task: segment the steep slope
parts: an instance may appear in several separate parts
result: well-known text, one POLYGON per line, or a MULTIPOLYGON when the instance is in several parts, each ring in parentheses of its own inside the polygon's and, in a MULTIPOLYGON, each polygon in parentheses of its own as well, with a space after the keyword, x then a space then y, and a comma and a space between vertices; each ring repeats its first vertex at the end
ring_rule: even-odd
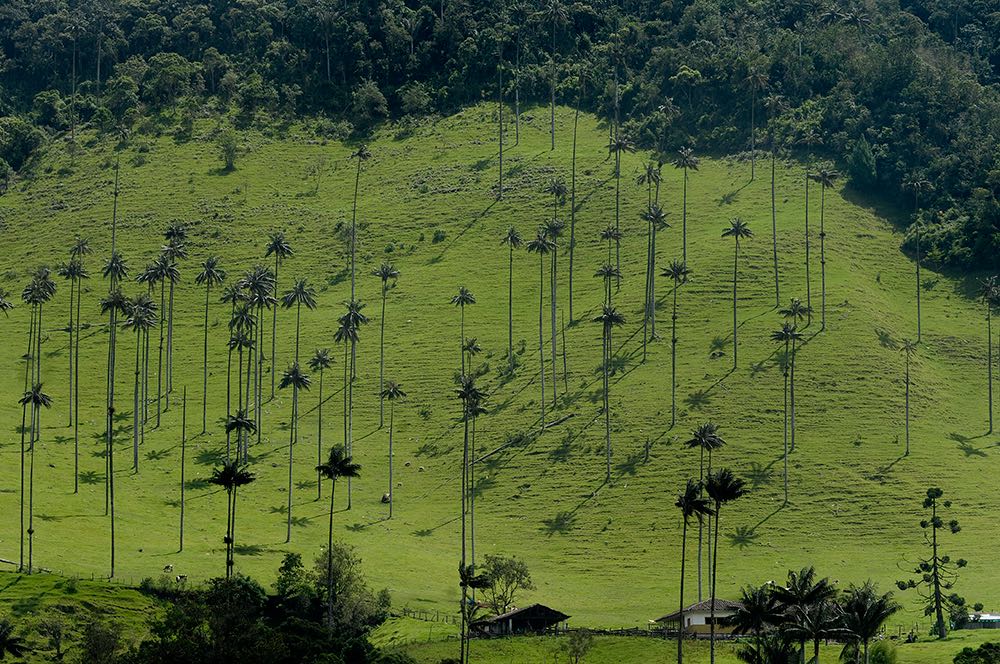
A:
MULTIPOLYGON (((605 485, 598 312, 603 286, 592 275, 607 256, 598 231, 614 221, 615 184, 606 150, 607 128, 580 116, 574 322, 568 322, 566 233, 560 244, 558 302, 566 318, 568 380, 558 384, 560 424, 517 444, 538 422, 538 258, 519 252, 515 257, 515 339, 521 367, 509 382, 498 376, 506 353, 507 255, 499 237, 513 223, 527 239, 552 213, 544 188, 553 175, 569 179, 572 111, 559 110, 557 151, 550 152, 543 115, 524 117, 519 146, 508 133, 504 201, 493 202, 497 149, 493 110, 479 106, 408 132, 380 134, 360 179, 359 288, 373 322, 361 332, 354 430, 363 477, 354 483, 353 508, 336 514, 336 536, 357 546, 374 584, 391 588, 397 604, 453 610, 458 599, 458 478, 462 435, 453 380, 459 364, 459 314, 448 300, 464 284, 479 300, 466 311, 467 335, 479 338, 489 412, 478 424, 478 450, 505 448, 481 464, 476 517, 477 553, 513 553, 528 560, 538 588, 530 597, 561 608, 579 625, 641 624, 676 607, 681 525, 672 501, 685 479, 698 473, 698 455, 683 445, 694 425, 716 421, 729 444, 713 460, 753 479, 753 492, 722 515, 719 594, 732 595, 741 584, 782 578, 789 568, 810 564, 844 584, 874 578, 887 589, 922 550, 920 501, 927 485, 943 486, 965 530, 947 541, 948 550, 971 561, 957 590, 992 607, 1000 587, 987 562, 993 548, 992 437, 986 435, 985 325, 970 284, 925 270, 923 342, 913 363, 912 454, 903 458, 903 357, 895 345, 916 334, 913 265, 898 249, 900 237, 886 218, 835 188, 826 195, 827 331, 809 325, 797 363, 797 448, 790 460, 791 505, 781 507, 782 383, 777 346, 768 337, 779 326, 771 268, 770 187, 766 163, 749 183, 749 164, 706 158, 688 182, 688 260, 694 276, 678 295, 678 425, 670 430, 670 286, 657 277, 659 339, 641 364, 645 188, 635 184, 647 155, 625 155, 622 170, 622 284, 613 299, 628 321, 615 337, 616 370, 611 382, 614 480, 605 485), (385 520, 387 431, 378 426, 378 281, 368 273, 386 259, 403 273, 387 300, 387 377, 400 381, 410 397, 396 410, 396 514, 385 520), (742 244, 739 268, 740 366, 730 374, 733 244, 720 233, 736 215, 748 221, 757 236, 742 244)), ((116 449, 119 576, 137 581, 167 565, 195 579, 223 573, 223 495, 205 481, 224 447, 226 308, 212 296, 208 434, 190 437, 185 552, 176 553, 181 390, 188 388, 188 433, 200 432, 202 290, 193 284, 200 260, 215 252, 234 278, 261 259, 268 231, 283 229, 297 254, 282 266, 280 289, 303 276, 319 287, 319 309, 303 313, 303 353, 330 346, 337 361, 325 378, 324 445, 341 441, 342 355, 331 339, 349 289, 342 229, 350 220, 355 171, 350 146, 323 142, 301 127, 244 136, 246 150, 232 173, 220 173, 209 123, 201 123, 192 142, 138 134, 122 154, 119 242, 134 275, 159 250, 161 233, 171 220, 188 223, 191 240, 177 296, 174 393, 160 429, 148 433, 139 474, 130 472, 134 335, 120 334, 116 449)), ((107 334, 96 303, 106 290, 98 270, 109 252, 114 145, 93 139, 72 166, 59 148, 52 148, 35 177, 0 198, 7 260, 0 285, 17 293, 35 266, 63 261, 74 234, 88 235, 94 248, 84 303, 80 495, 72 495, 72 429, 67 428, 67 288, 64 281, 45 317, 44 382, 55 406, 44 414, 36 471, 35 559, 44 567, 68 572, 107 573, 109 553, 101 452, 107 334)), ((326 536, 326 501, 315 502, 316 379, 303 398, 292 544, 284 544, 290 394, 265 404, 263 444, 252 449, 258 481, 242 491, 237 525, 238 569, 269 580, 285 550, 317 554, 326 536)), ((23 304, 2 322, 0 425, 8 434, 0 443, 0 557, 17 557, 18 430, 28 315, 23 304)), ((804 297, 803 165, 781 162, 777 179, 781 301, 804 297)), ((666 165, 661 196, 672 226, 658 240, 658 273, 680 248, 681 173, 666 165)), ((811 188, 812 306, 820 307, 819 188, 811 188)), ((279 314, 277 369, 292 362, 294 316, 279 314)), ((695 534, 689 544, 689 598, 695 598, 695 534)), ((915 611, 915 596, 901 597, 915 611)))

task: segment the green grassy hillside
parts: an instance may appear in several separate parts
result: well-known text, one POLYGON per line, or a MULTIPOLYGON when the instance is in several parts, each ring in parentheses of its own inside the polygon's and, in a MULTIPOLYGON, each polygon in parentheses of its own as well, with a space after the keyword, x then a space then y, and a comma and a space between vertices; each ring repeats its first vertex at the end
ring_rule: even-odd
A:
MULTIPOLYGON (((617 363, 611 394, 614 447, 614 481, 604 484, 599 327, 591 322, 601 302, 601 283, 592 276, 606 254, 597 232, 613 219, 614 190, 604 128, 582 115, 579 139, 579 197, 574 316, 566 331, 568 382, 560 382, 556 417, 573 416, 526 444, 509 447, 482 464, 477 505, 477 553, 513 553, 528 560, 538 588, 530 597, 569 612, 575 625, 632 626, 675 609, 681 529, 673 498, 685 479, 698 473, 697 455, 682 445, 690 429, 709 418, 719 423, 729 444, 715 459, 752 479, 753 493, 723 514, 718 590, 731 597, 741 584, 782 578, 789 568, 812 564, 843 584, 874 578, 887 589, 922 549, 920 500, 927 485, 942 485, 965 529, 946 546, 971 562, 956 590, 994 608, 1000 588, 989 557, 995 547, 992 437, 986 431, 985 325, 968 283, 925 271, 923 342, 913 365, 913 454, 903 458, 903 356, 894 345, 916 333, 913 265, 898 249, 900 237, 887 219, 837 188, 826 197, 828 330, 813 321, 798 359, 798 447, 791 459, 792 505, 781 507, 782 378, 770 332, 779 326, 770 261, 770 187, 764 163, 751 183, 749 164, 710 158, 690 177, 688 211, 690 283, 680 292, 678 426, 669 430, 669 283, 658 278, 658 340, 641 364, 645 189, 634 184, 647 155, 626 155, 623 165, 621 290, 613 297, 629 321, 614 340, 617 363), (738 215, 756 232, 740 259, 740 366, 730 373, 732 243, 720 231, 738 215)), ((461 284, 473 290, 479 302, 466 310, 467 334, 480 339, 489 412, 478 424, 479 449, 494 449, 538 424, 537 257, 515 256, 515 338, 521 365, 512 381, 499 378, 506 348, 507 254, 498 239, 511 223, 527 236, 551 214, 543 188, 551 176, 569 177, 572 111, 558 113, 559 148, 551 153, 542 116, 524 118, 520 143, 505 150, 507 194, 493 202, 497 152, 492 110, 481 106, 402 135, 380 134, 361 178, 360 294, 373 321, 362 332, 354 446, 364 476, 354 483, 354 508, 336 514, 336 536, 358 547, 374 585, 390 587, 398 605, 453 610, 458 600, 458 479, 462 438, 453 380, 459 364, 459 314, 448 302, 461 284), (387 258, 403 273, 387 301, 387 376, 401 382, 410 397, 396 412, 396 516, 386 521, 387 429, 378 430, 378 283, 369 271, 387 258)), ((169 565, 195 579, 223 573, 223 494, 204 482, 224 447, 226 309, 212 299, 208 434, 190 438, 187 537, 183 554, 176 551, 181 389, 188 387, 188 432, 200 432, 202 291, 193 282, 200 259, 217 252, 233 278, 260 260, 268 231, 284 229, 297 254, 282 267, 280 289, 305 276, 320 288, 318 310, 303 313, 303 348, 329 346, 350 285, 339 225, 350 219, 354 172, 350 146, 328 143, 297 126, 272 135, 248 134, 236 171, 222 174, 206 122, 189 142, 137 133, 122 154, 119 242, 134 275, 159 248, 162 230, 173 220, 188 223, 191 241, 177 298, 175 390, 161 427, 148 435, 139 474, 130 472, 133 334, 121 333, 118 381, 121 420, 116 449, 120 577, 137 581, 169 565)), ((68 573, 107 574, 109 553, 101 455, 107 334, 96 304, 107 286, 97 275, 109 251, 114 145, 94 139, 74 162, 58 147, 51 149, 33 177, 0 198, 0 217, 7 257, 0 285, 17 293, 37 265, 62 262, 75 234, 87 235, 95 249, 84 304, 81 491, 72 494, 72 429, 67 428, 67 283, 45 311, 44 382, 55 403, 43 416, 35 492, 37 564, 68 573)), ((265 404, 263 445, 251 449, 257 481, 240 495, 237 569, 270 580, 284 551, 315 554, 326 537, 326 502, 315 502, 316 382, 302 403, 302 437, 296 454, 293 540, 284 544, 289 394, 265 404)), ((22 304, 0 323, 5 342, 0 349, 0 558, 17 559, 18 408, 29 311, 22 304)), ((805 296, 802 165, 781 163, 777 174, 781 301, 805 296)), ((674 227, 660 235, 658 264, 679 255, 681 175, 667 166, 661 197, 674 227)), ((340 350, 326 379, 325 442, 340 441, 340 350)), ((279 314, 278 370, 291 363, 294 316, 279 314)), ((567 307, 567 237, 559 256, 559 308, 567 307)), ((819 241, 813 235, 812 304, 819 305, 819 241)), ((916 620, 914 595, 905 594, 906 622, 916 620)), ((819 220, 819 188, 812 188, 812 221, 819 220)))

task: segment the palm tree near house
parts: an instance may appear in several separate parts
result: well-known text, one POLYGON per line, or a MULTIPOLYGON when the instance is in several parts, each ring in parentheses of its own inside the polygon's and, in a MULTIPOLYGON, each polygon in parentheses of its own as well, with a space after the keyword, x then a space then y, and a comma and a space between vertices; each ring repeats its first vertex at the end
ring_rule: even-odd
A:
MULTIPOLYGON (((384 342, 385 320, 386 301, 388 293, 397 283, 400 273, 391 263, 384 262, 371 273, 380 279, 381 287, 380 343, 379 382, 379 390, 380 396, 384 390, 384 373, 385 365, 384 342)), ((380 397, 379 422, 380 429, 383 425, 384 421, 384 398, 380 397)))
MULTIPOLYGON (((513 334, 513 262, 514 250, 520 248, 523 244, 523 239, 519 232, 514 226, 510 226, 500 242, 508 246, 509 254, 508 289, 508 370, 512 373, 514 369, 513 334)), ((571 257, 572 255, 572 238, 571 240, 571 257)))
MULTIPOLYGON (((829 603, 836 595, 837 589, 827 578, 817 579, 814 567, 810 566, 798 571, 790 571, 786 585, 775 585, 772 591, 779 605, 791 622, 797 622, 804 617, 823 617, 820 615, 810 615, 814 607, 829 603)), ((806 630, 796 629, 788 634, 799 642, 801 662, 805 663, 805 644, 813 635, 806 630)), ((821 625, 824 621, 812 621, 821 625)))
POLYGON ((333 525, 335 490, 337 480, 341 478, 349 479, 359 477, 361 466, 352 462, 352 458, 344 453, 344 449, 340 447, 332 447, 326 462, 317 466, 316 469, 322 477, 331 481, 327 554, 327 615, 328 629, 333 629, 333 553, 332 549, 333 539, 333 525))
POLYGON ((905 449, 904 456, 908 456, 910 449, 910 371, 911 358, 917 349, 917 344, 909 339, 904 339, 901 345, 900 351, 905 355, 905 372, 904 376, 905 386, 905 449))
MULTIPOLYGON (((274 274, 272 295, 276 302, 278 294, 280 267, 284 260, 294 255, 294 251, 281 232, 275 232, 270 235, 265 251, 265 258, 274 257, 274 274)), ((276 339, 277 307, 275 305, 272 309, 271 370, 271 399, 273 399, 275 391, 276 339)))
MULTIPOLYGON (((616 231, 620 231, 620 210, 621 188, 621 164, 622 154, 635 152, 636 148, 630 137, 619 133, 614 136, 609 143, 609 152, 614 153, 615 159, 615 169, 614 173, 616 182, 615 195, 615 221, 614 226, 616 231)), ((616 268, 621 271, 620 254, 620 236, 616 240, 616 268)))
POLYGON ((393 444, 394 422, 394 408, 396 401, 400 401, 406 397, 406 393, 402 389, 401 385, 395 382, 390 380, 385 385, 380 394, 383 401, 388 401, 390 413, 388 448, 388 497, 389 513, 388 518, 391 519, 393 515, 393 490, 394 486, 393 475, 393 444))
POLYGON ((685 262, 674 259, 660 275, 669 278, 673 281, 672 306, 671 355, 671 429, 676 423, 676 355, 678 338, 677 333, 677 322, 678 318, 677 297, 680 286, 688 282, 691 272, 685 262))
POLYGON ((300 390, 308 390, 311 384, 311 380, 308 374, 302 371, 297 362, 283 373, 279 386, 282 390, 292 387, 292 409, 289 426, 290 432, 289 438, 287 502, 287 524, 286 543, 291 542, 293 476, 293 460, 294 448, 298 441, 298 406, 300 390))
POLYGON ((716 624, 715 613, 717 598, 717 579, 719 527, 721 507, 742 497, 747 493, 744 480, 736 476, 726 467, 709 474, 706 484, 706 490, 714 505, 715 531, 712 546, 712 573, 710 614, 711 618, 710 631, 710 661, 714 664, 715 660, 715 638, 716 624))
MULTIPOLYGON (((691 438, 684 444, 690 449, 698 449, 700 454, 699 467, 699 484, 704 488, 707 478, 712 472, 712 456, 714 451, 723 447, 726 443, 719 433, 717 424, 711 422, 706 422, 692 431, 691 438), (707 472, 706 469, 706 451, 708 457, 707 472)), ((699 524, 698 561, 698 602, 702 601, 703 597, 702 570, 704 530, 701 524, 699 524)), ((711 517, 709 515, 708 528, 709 538, 708 561, 711 566, 711 517)), ((711 567, 708 571, 711 575, 711 567)))
POLYGON ((309 310, 313 310, 317 308, 316 292, 306 279, 298 279, 289 290, 284 293, 281 299, 281 307, 288 309, 296 307, 296 321, 295 344, 294 364, 299 364, 301 309, 303 305, 309 310))
MULTIPOLYGON (((544 270, 545 256, 554 249, 552 242, 540 228, 535 239, 530 241, 527 246, 528 253, 536 253, 539 257, 539 316, 538 320, 539 338, 540 374, 541 396, 541 416, 540 425, 544 430, 545 422, 545 365, 543 328, 544 296, 544 270)), ((553 382, 556 377, 552 376, 553 382)))
POLYGON ((655 279, 656 247, 656 232, 670 227, 666 220, 666 214, 657 203, 652 202, 647 210, 640 216, 647 224, 647 252, 645 302, 644 307, 643 360, 645 362, 647 339, 657 339, 655 326, 656 320, 655 279))
POLYGON ((227 496, 227 529, 224 541, 226 548, 226 579, 231 578, 235 562, 235 523, 238 493, 238 489, 255 481, 256 477, 245 465, 240 463, 237 459, 224 462, 221 467, 213 469, 209 482, 225 489, 227 496))
POLYGON ((771 584, 765 584, 760 586, 749 586, 741 588, 741 597, 734 613, 727 621, 732 628, 733 634, 740 635, 750 635, 753 639, 753 651, 756 656, 755 662, 765 662, 764 639, 765 633, 771 628, 781 623, 783 619, 782 612, 772 591, 771 584))
MULTIPOLYGON (((210 256, 201 263, 201 270, 195 280, 196 284, 205 286, 205 299, 203 333, 203 383, 202 400, 203 404, 202 433, 207 431, 207 371, 208 337, 209 306, 211 289, 223 283, 226 277, 226 271, 220 266, 221 260, 218 256, 210 256)), ((235 306, 235 298, 233 301, 235 306)))
POLYGON ((166 393, 166 408, 169 409, 170 394, 173 390, 173 336, 174 302, 175 288, 180 279, 180 275, 176 266, 178 260, 186 259, 188 255, 184 243, 186 232, 180 224, 173 224, 166 233, 167 243, 161 251, 174 268, 168 276, 169 283, 170 281, 167 313, 167 345, 166 356, 167 360, 166 393))
POLYGON ((33 570, 33 537, 34 533, 33 522, 33 510, 35 451, 36 446, 40 439, 40 413, 42 408, 50 408, 52 404, 51 397, 43 391, 42 384, 35 382, 30 390, 25 393, 20 402, 23 407, 30 407, 32 414, 32 423, 30 432, 28 494, 28 554, 27 573, 31 574, 33 570))
POLYGON ((564 224, 553 216, 553 219, 546 223, 543 228, 544 235, 551 241, 551 249, 549 253, 551 259, 550 272, 550 303, 551 325, 551 347, 552 373, 553 403, 553 409, 557 398, 557 336, 556 313, 557 305, 556 301, 557 295, 557 273, 558 239, 562 233, 564 224))
POLYGON ((988 384, 988 414, 989 428, 987 433, 992 433, 993 429, 993 377, 992 354, 992 310, 1000 300, 1000 284, 996 275, 991 275, 981 282, 980 291, 980 299, 985 304, 987 329, 987 362, 988 384))
POLYGON ((873 582, 869 580, 860 586, 852 586, 845 591, 840 614, 843 628, 846 632, 845 636, 849 641, 862 645, 863 664, 869 664, 869 643, 877 638, 887 620, 902 608, 893 598, 891 593, 880 594, 873 582))
POLYGON ((363 163, 372 158, 372 154, 366 145, 361 145, 350 157, 357 160, 355 184, 353 197, 352 214, 352 219, 350 233, 350 246, 351 256, 350 260, 351 282, 351 300, 356 300, 356 256, 357 234, 357 212, 358 206, 360 177, 363 163))
POLYGON ((677 155, 674 159, 673 164, 677 169, 681 169, 683 173, 682 206, 682 261, 687 264, 686 253, 686 230, 687 208, 687 194, 689 171, 697 171, 699 166, 699 160, 694 154, 693 148, 685 147, 678 151, 677 155))
POLYGON ((678 664, 683 664, 683 645, 685 601, 684 596, 687 530, 692 518, 697 519, 700 527, 705 516, 709 516, 713 513, 710 503, 703 495, 702 483, 689 478, 683 491, 678 496, 674 506, 681 510, 682 520, 682 534, 681 565, 679 601, 678 658, 678 664))
POLYGON ((141 422, 140 393, 140 380, 142 364, 141 352, 144 333, 156 325, 157 319, 155 302, 146 294, 141 292, 127 304, 127 317, 124 327, 131 330, 136 334, 136 342, 133 396, 133 471, 137 473, 139 469, 139 449, 141 422))
POLYGON ((835 181, 840 176, 836 171, 824 168, 822 168, 816 172, 810 175, 810 178, 821 185, 821 200, 820 231, 819 235, 820 239, 821 281, 821 331, 826 329, 826 315, 825 262, 825 228, 824 224, 825 214, 825 191, 833 186, 835 181))
POLYGON ((920 192, 933 190, 933 186, 931 182, 917 175, 913 175, 905 178, 902 184, 904 189, 908 189, 914 193, 914 217, 913 226, 915 233, 915 247, 916 251, 915 262, 917 319, 917 344, 922 340, 921 327, 921 254, 921 226, 919 217, 920 207, 920 192))
POLYGON ((805 641, 812 641, 813 647, 813 657, 809 659, 809 664, 819 664, 820 642, 834 638, 840 639, 847 635, 846 631, 842 625, 841 608, 836 602, 829 600, 824 600, 802 607, 796 606, 791 608, 786 614, 787 618, 784 629, 788 636, 798 639, 802 648, 800 658, 805 664, 805 641))
POLYGON ((460 340, 461 360, 461 375, 466 375, 465 358, 465 354, 464 349, 466 341, 464 330, 464 323, 465 317, 464 313, 465 307, 476 303, 476 298, 465 286, 461 286, 457 294, 451 298, 451 303, 460 308, 460 332, 461 336, 460 340))
MULTIPOLYGON (((475 385, 475 377, 463 375, 460 380, 460 384, 456 394, 462 403, 463 437, 463 446, 460 507, 461 511, 461 554, 460 573, 474 567, 468 564, 468 519, 469 511, 468 507, 471 496, 469 485, 470 471, 472 460, 470 452, 470 422, 474 421, 475 414, 486 395, 475 385)), ((461 636, 463 643, 462 655, 465 659, 464 641, 467 637, 466 630, 469 585, 462 583, 462 615, 461 636)))
POLYGON ((0 619, 0 661, 8 654, 15 658, 23 658, 30 650, 24 638, 15 635, 15 626, 8 618, 0 619))
MULTIPOLYGON (((317 409, 318 413, 317 442, 318 465, 322 465, 322 445, 323 423, 322 419, 323 413, 324 398, 323 394, 324 386, 324 378, 325 370, 330 368, 333 363, 333 359, 328 348, 315 349, 313 356, 309 359, 308 364, 311 371, 319 374, 319 385, 318 404, 317 409)), ((317 470, 317 500, 321 499, 322 495, 321 491, 322 487, 321 476, 317 470)))
POLYGON ((610 370, 612 350, 612 328, 623 326, 625 322, 625 317, 609 304, 603 306, 601 314, 594 318, 593 322, 602 324, 602 343, 603 353, 602 362, 603 384, 603 411, 605 423, 606 471, 605 482, 611 482, 611 461, 612 451, 610 417, 609 391, 610 385, 610 370))
POLYGON ((740 242, 741 238, 747 240, 753 238, 753 233, 745 221, 738 217, 731 220, 729 226, 722 232, 722 237, 734 237, 733 289, 733 370, 737 370, 737 352, 738 348, 737 335, 738 324, 737 315, 737 299, 738 265, 740 242))
POLYGON ((784 384, 783 421, 784 425, 783 430, 784 495, 784 504, 788 505, 788 463, 789 441, 789 374, 790 358, 789 345, 801 339, 801 335, 793 324, 785 322, 780 329, 771 333, 771 340, 784 345, 784 350, 781 361, 784 384))
MULTIPOLYGON (((795 370, 797 355, 797 343, 802 338, 800 334, 790 336, 791 346, 790 375, 789 388, 790 412, 790 451, 794 451, 795 447, 796 421, 795 380, 795 370)), ((810 320, 812 313, 812 308, 793 297, 788 308, 779 310, 779 314, 786 322, 791 324, 794 330, 798 330, 798 324, 805 320, 810 320)))

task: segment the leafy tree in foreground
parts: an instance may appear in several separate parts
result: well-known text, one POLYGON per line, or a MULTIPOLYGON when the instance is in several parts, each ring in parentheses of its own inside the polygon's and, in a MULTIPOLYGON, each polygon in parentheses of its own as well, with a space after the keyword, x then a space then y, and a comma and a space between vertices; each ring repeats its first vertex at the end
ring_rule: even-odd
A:
POLYGON ((765 653, 764 646, 764 640, 768 630, 780 624, 784 618, 770 584, 759 586, 749 586, 741 588, 741 597, 739 601, 739 606, 728 620, 728 624, 733 627, 733 633, 737 635, 750 635, 753 639, 752 651, 756 661, 763 661, 765 653))
POLYGON ((896 582, 900 590, 917 589, 923 605, 924 615, 934 617, 934 633, 940 640, 946 637, 948 629, 945 612, 951 622, 962 622, 966 617, 966 604, 964 598, 952 592, 959 575, 957 571, 967 566, 967 561, 960 558, 954 561, 949 555, 940 553, 939 531, 945 530, 955 535, 962 530, 956 518, 945 522, 940 512, 951 508, 951 500, 942 500, 943 490, 933 486, 927 490, 922 508, 930 511, 930 518, 921 520, 920 526, 924 533, 926 545, 931 551, 930 557, 919 559, 913 571, 916 578, 896 582))
POLYGON ((487 554, 483 562, 482 571, 489 581, 489 585, 484 592, 485 601, 491 611, 497 615, 502 614, 512 609, 516 604, 516 597, 521 592, 535 589, 528 566, 522 559, 510 556, 487 554))
POLYGON ((859 587, 853 585, 846 590, 844 599, 841 605, 841 621, 846 632, 844 636, 850 641, 861 645, 861 654, 863 658, 863 664, 869 664, 869 643, 878 637, 886 621, 902 608, 893 599, 891 593, 880 594, 875 584, 869 580, 859 587))
MULTIPOLYGON (((778 585, 774 586, 773 591, 775 598, 785 614, 809 617, 816 611, 816 607, 830 604, 837 592, 836 587, 826 578, 818 579, 814 568, 810 566, 798 571, 789 571, 787 584, 783 586, 778 585)), ((805 645, 811 635, 798 629, 793 635, 786 630, 785 634, 799 641, 801 662, 805 663, 805 645)))

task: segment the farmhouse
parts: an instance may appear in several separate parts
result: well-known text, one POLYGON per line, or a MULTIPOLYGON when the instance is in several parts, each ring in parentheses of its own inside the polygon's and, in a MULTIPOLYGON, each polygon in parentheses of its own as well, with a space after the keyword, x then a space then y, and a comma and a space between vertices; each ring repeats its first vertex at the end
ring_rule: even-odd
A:
POLYGON ((503 614, 482 619, 475 622, 471 627, 483 635, 496 636, 503 636, 523 634, 537 634, 558 629, 559 624, 564 622, 571 616, 537 603, 526 607, 509 611, 503 614))
MULTIPOLYGON (((687 633, 698 635, 710 633, 712 619, 711 612, 711 600, 706 600, 686 607, 683 612, 683 630, 687 633)), ((716 599, 715 604, 716 634, 728 634, 732 632, 732 628, 727 625, 727 618, 733 616, 742 605, 738 602, 724 599, 716 599)), ((659 618, 654 621, 669 629, 678 629, 681 612, 675 612, 659 618)))

